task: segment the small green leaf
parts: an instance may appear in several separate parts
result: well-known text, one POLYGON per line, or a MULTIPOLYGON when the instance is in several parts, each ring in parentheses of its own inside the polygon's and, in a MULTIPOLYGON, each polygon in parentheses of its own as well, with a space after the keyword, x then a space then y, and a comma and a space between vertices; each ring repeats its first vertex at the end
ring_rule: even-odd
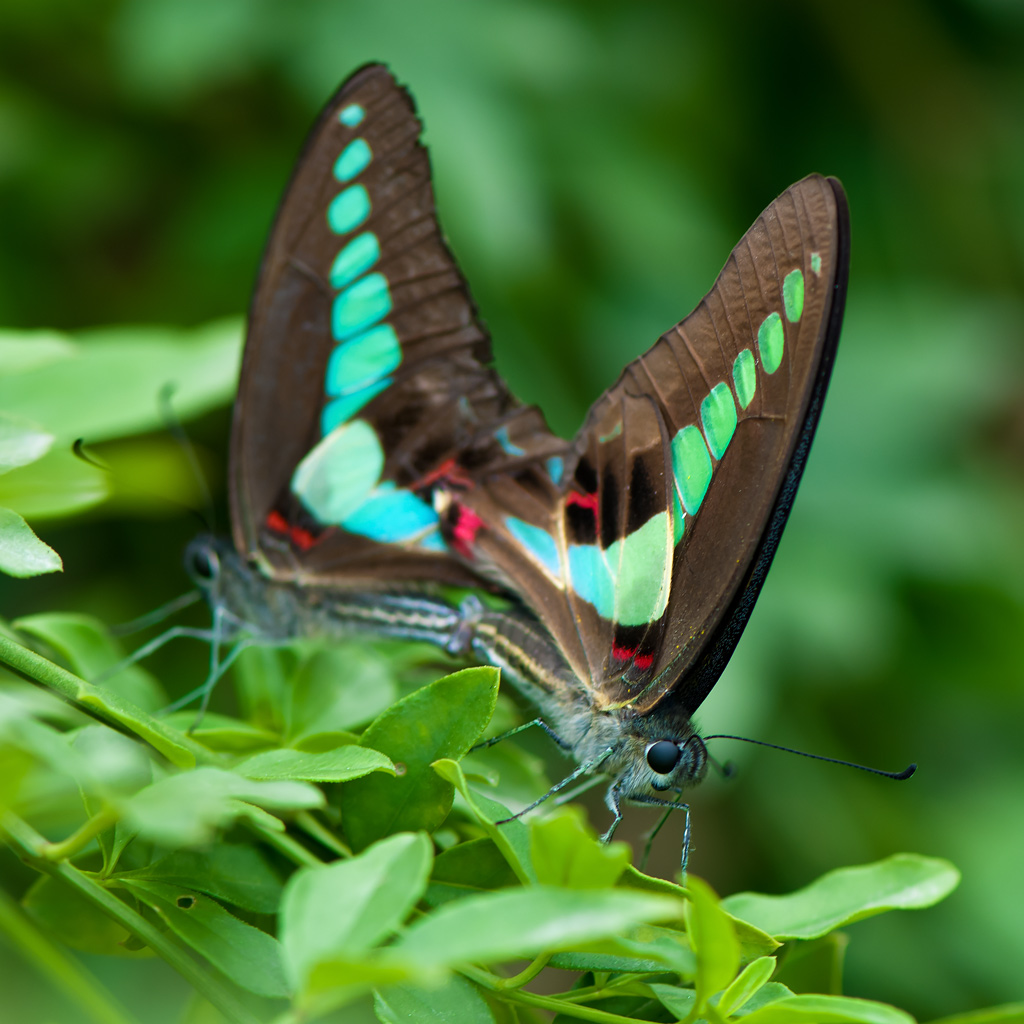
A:
POLYGON ((754 993, 747 1003, 735 1012, 734 1016, 740 1018, 781 999, 791 998, 795 993, 784 984, 774 981, 769 981, 754 993))
POLYGON ((530 856, 529 829, 520 819, 506 820, 511 817, 511 812, 500 804, 471 790, 458 762, 443 758, 432 765, 437 774, 452 783, 477 818, 481 826, 503 856, 522 884, 527 884, 537 881, 530 856), (495 824, 498 820, 503 822, 500 826, 495 824))
POLYGON ((159 914, 171 931, 240 986, 256 994, 272 998, 287 997, 289 990, 284 975, 280 944, 273 937, 233 916, 213 899, 188 889, 156 882, 122 878, 123 884, 141 900, 159 914))
POLYGON ((948 861, 911 854, 898 854, 873 864, 839 869, 826 874, 805 888, 783 896, 743 893, 731 896, 722 903, 730 913, 747 921, 780 939, 806 939, 819 937, 837 928, 888 910, 928 907, 942 899, 956 887, 960 878, 958 870, 948 861))
POLYGON ((382 1024, 440 1024, 445 1021, 454 1024, 495 1024, 494 1013, 477 988, 465 978, 453 975, 442 987, 426 989, 408 985, 394 985, 375 992, 374 1010, 382 1024))
POLYGON ((498 686, 498 670, 488 667, 467 669, 445 677, 418 690, 394 704, 366 729, 361 744, 389 756, 397 768, 397 778, 376 774, 347 784, 342 791, 341 800, 345 833, 353 847, 360 850, 381 837, 400 831, 432 831, 444 820, 451 808, 454 786, 431 770, 431 763, 441 758, 459 758, 467 752, 482 732, 492 714, 498 686))
POLYGON ((908 1014, 887 1004, 841 996, 817 995, 795 995, 788 998, 776 1000, 742 1017, 744 1024, 826 1024, 914 1024, 913 1018, 908 1014))
POLYGON ((614 886, 631 859, 631 849, 626 843, 616 842, 601 845, 586 825, 582 809, 575 807, 563 807, 542 821, 531 822, 530 827, 532 861, 540 884, 565 886, 569 888, 592 889, 614 886))
POLYGON ((843 964, 849 936, 843 932, 834 932, 817 939, 793 942, 787 945, 776 977, 778 981, 783 982, 795 993, 842 994, 843 964))
POLYGON ((680 1021, 687 1019, 693 1012, 696 1002, 696 994, 694 989, 660 983, 650 983, 649 988, 661 1003, 667 1009, 680 1021))
POLYGON ((328 751, 312 753, 286 748, 266 751, 254 755, 235 765, 235 771, 249 778, 269 780, 274 779, 299 779, 311 782, 344 782, 364 776, 374 771, 385 771, 394 776, 394 766, 389 758, 377 751, 364 746, 344 745, 328 751))
POLYGON ((401 925, 424 891, 432 860, 432 846, 424 834, 399 834, 376 843, 356 857, 320 867, 304 868, 294 874, 286 887, 281 907, 280 932, 288 972, 296 986, 301 988, 314 968, 322 962, 336 958, 352 960, 381 941, 401 925))
MULTIPOLYGON (((87 953, 138 958, 141 952, 129 949, 125 944, 130 933, 76 890, 58 878, 41 875, 36 880, 22 899, 22 904, 27 913, 37 922, 50 930, 69 946, 87 953)), ((147 948, 140 955, 152 956, 152 952, 147 948)))
POLYGON ((513 886, 518 883, 517 877, 491 838, 480 838, 458 844, 436 857, 425 899, 432 906, 477 893, 513 886))
POLYGON ((60 556, 36 536, 23 517, 11 509, 0 507, 0 571, 15 577, 25 578, 63 570, 63 565, 60 556))
POLYGON ((717 1004, 720 1012, 728 1016, 745 1005, 771 977, 775 969, 776 959, 770 956, 763 956, 748 964, 725 990, 717 1004))
POLYGON ((252 815, 252 805, 279 810, 300 810, 321 806, 324 802, 322 792, 307 783, 287 781, 266 782, 247 779, 235 773, 209 767, 170 776, 148 786, 123 803, 122 815, 143 837, 172 848, 197 845, 214 840, 218 829, 225 827, 237 818, 252 815))
POLYGON ((552 966, 578 970, 609 971, 639 973, 663 973, 670 971, 690 980, 696 975, 696 958, 688 943, 686 934, 676 929, 649 924, 644 924, 623 934, 597 942, 582 944, 572 952, 555 954, 550 961, 552 966))
POLYGON ((642 923, 681 917, 683 903, 667 897, 619 890, 574 890, 535 886, 470 897, 443 905, 434 913, 413 923, 390 949, 398 959, 436 967, 473 962, 493 962, 571 948, 580 944, 613 936, 642 923))
POLYGON ((116 878, 158 882, 199 891, 244 909, 259 913, 275 913, 279 907, 283 886, 277 873, 257 847, 239 844, 219 843, 202 850, 181 850, 173 852, 141 868, 119 874, 116 878))
POLYGON ((349 731, 378 717, 396 700, 398 693, 392 667, 379 653, 363 645, 347 644, 317 650, 301 662, 290 683, 290 704, 286 734, 292 746, 297 739, 316 733, 349 731))
POLYGON ((721 907, 716 895, 707 884, 698 878, 691 876, 687 880, 691 901, 688 905, 687 928, 690 941, 697 956, 697 972, 695 982, 698 1008, 702 1008, 712 995, 728 986, 736 975, 740 962, 740 947, 731 920, 721 907))
POLYGON ((42 457, 50 448, 55 440, 54 436, 28 423, 0 413, 0 474, 4 474, 14 468, 32 463, 42 457))
POLYGON ((87 680, 102 676, 101 682, 94 684, 131 702, 146 711, 156 712, 166 705, 166 697, 156 680, 138 664, 129 664, 107 677, 102 674, 125 662, 125 655, 118 642, 111 637, 104 624, 92 616, 74 613, 52 612, 20 618, 13 623, 15 627, 47 643, 65 659, 76 674, 87 680))
POLYGON ((163 720, 169 725, 184 732, 188 731, 193 739, 212 750, 239 754, 270 747, 276 747, 280 742, 280 735, 231 716, 208 711, 203 716, 200 725, 195 728, 196 714, 195 709, 176 712, 166 715, 163 720))

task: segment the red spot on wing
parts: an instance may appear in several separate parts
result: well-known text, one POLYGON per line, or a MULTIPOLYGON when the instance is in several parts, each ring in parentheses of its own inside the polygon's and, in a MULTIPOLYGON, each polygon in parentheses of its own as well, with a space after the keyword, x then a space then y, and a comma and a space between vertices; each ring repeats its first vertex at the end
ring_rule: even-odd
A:
POLYGON ((598 497, 597 493, 589 494, 584 494, 570 490, 565 499, 565 505, 577 505, 593 511, 596 517, 598 510, 598 497))
POLYGON ((639 654, 639 648, 635 647, 631 648, 612 643, 612 656, 616 659, 624 662, 632 660, 634 667, 641 671, 646 671, 652 666, 654 658, 652 653, 639 654))
POLYGON ((410 490, 419 491, 440 482, 457 486, 467 490, 474 483, 464 472, 455 458, 449 458, 436 468, 409 485, 410 490))
POLYGON ((319 538, 310 531, 302 527, 289 524, 283 515, 275 509, 270 511, 265 520, 266 527, 274 533, 286 536, 295 547, 302 551, 308 550, 317 543, 319 538))
POLYGON ((484 525, 483 520, 471 509, 461 506, 456 506, 456 519, 451 529, 451 538, 456 551, 465 558, 472 558, 472 546, 475 541, 477 534, 484 525))
POLYGON ((653 663, 653 655, 648 653, 649 654, 637 654, 634 658, 634 665, 642 671, 645 671, 651 667, 653 663))
POLYGON ((613 643, 612 650, 612 656, 618 660, 623 661, 628 661, 636 654, 637 648, 628 648, 613 643))

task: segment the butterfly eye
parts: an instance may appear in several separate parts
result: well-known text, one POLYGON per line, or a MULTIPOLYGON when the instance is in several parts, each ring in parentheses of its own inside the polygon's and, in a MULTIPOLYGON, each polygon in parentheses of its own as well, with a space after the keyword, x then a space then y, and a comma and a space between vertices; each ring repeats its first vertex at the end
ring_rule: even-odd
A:
POLYGON ((186 570, 193 580, 200 584, 214 579, 218 572, 219 564, 215 553, 203 546, 197 544, 190 547, 186 554, 186 570))
POLYGON ((654 743, 647 749, 646 754, 647 763, 656 774, 666 775, 672 772, 680 760, 681 752, 677 744, 669 740, 662 740, 654 743))

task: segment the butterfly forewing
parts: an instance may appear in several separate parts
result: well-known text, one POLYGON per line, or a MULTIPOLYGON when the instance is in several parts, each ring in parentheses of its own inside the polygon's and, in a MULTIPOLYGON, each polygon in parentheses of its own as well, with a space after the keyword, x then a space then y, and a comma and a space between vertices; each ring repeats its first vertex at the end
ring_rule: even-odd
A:
POLYGON ((625 369, 618 382, 595 403, 575 441, 560 482, 552 480, 551 497, 524 499, 514 480, 488 481, 461 497, 465 514, 481 519, 470 554, 523 599, 542 620, 601 708, 628 704, 643 713, 671 691, 692 712, 713 685, 739 637, 774 552, 802 469, 831 369, 842 314, 848 263, 848 229, 844 196, 838 182, 813 175, 789 189, 762 214, 734 250, 714 286, 695 311, 625 369), (535 571, 550 550, 558 552, 545 573, 535 571))
POLYGON ((539 412, 518 404, 490 366, 490 340, 437 224, 428 155, 419 141, 421 126, 410 97, 380 64, 357 71, 332 99, 314 127, 275 220, 253 302, 233 427, 231 489, 235 543, 240 551, 259 560, 268 574, 328 585, 404 580, 436 580, 469 585, 480 581, 453 556, 439 531, 431 490, 441 482, 467 486, 476 471, 497 472, 566 447, 550 435, 539 412))

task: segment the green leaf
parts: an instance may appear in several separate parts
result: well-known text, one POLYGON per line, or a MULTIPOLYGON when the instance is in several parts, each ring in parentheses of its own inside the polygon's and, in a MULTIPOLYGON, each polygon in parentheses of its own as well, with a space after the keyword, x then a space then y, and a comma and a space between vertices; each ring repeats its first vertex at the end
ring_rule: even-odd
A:
POLYGON ((574 890, 537 886, 499 891, 448 903, 427 917, 413 923, 390 949, 397 958, 427 967, 453 965, 472 962, 491 962, 561 950, 618 934, 642 923, 681 917, 683 903, 663 896, 617 890, 574 890))
POLYGON ((400 831, 432 831, 443 821, 451 809, 454 787, 431 769, 432 762, 442 758, 458 758, 465 754, 483 731, 493 710, 500 675, 496 669, 485 667, 464 670, 437 680, 395 703, 366 729, 361 744, 389 756, 398 770, 397 778, 378 774, 352 782, 342 789, 341 800, 345 833, 353 847, 360 850, 381 837, 400 831))
POLYGON ((290 703, 287 733, 291 745, 297 745, 296 740, 316 733, 348 731, 378 717, 396 700, 398 693, 392 667, 380 654, 364 645, 346 644, 316 651, 302 661, 290 682, 290 703))
POLYGON ((887 1004, 841 996, 819 995, 795 995, 788 998, 776 1000, 742 1017, 744 1024, 845 1024, 914 1024, 913 1018, 909 1014, 887 1004))
MULTIPOLYGON (((91 443, 160 428, 164 425, 158 397, 164 386, 174 385, 173 404, 176 416, 183 420, 228 402, 236 387, 242 328, 235 318, 188 329, 148 326, 108 327, 80 334, 80 341, 63 338, 64 344, 48 353, 55 358, 41 359, 21 373, 0 377, 0 408, 12 415, 30 419, 67 442, 83 436, 91 443)), ((21 340, 11 332, 7 340, 21 340)))
POLYGON ((723 989, 733 981, 740 964, 740 947, 731 920, 721 907, 716 895, 707 884, 698 878, 691 876, 687 880, 691 901, 688 905, 687 928, 690 941, 697 957, 697 970, 695 985, 698 1007, 702 1008, 712 995, 723 989))
POLYGON ((794 993, 842 994, 843 963, 848 942, 847 933, 833 932, 818 939, 792 942, 787 945, 775 979, 787 985, 794 993))
POLYGON ((769 981, 754 993, 747 1003, 735 1012, 734 1016, 740 1018, 781 999, 792 997, 795 993, 784 984, 774 981, 769 981))
POLYGON ((688 980, 693 979, 696 973, 696 958, 689 944, 685 933, 676 929, 646 924, 620 935, 597 942, 582 944, 572 952, 555 954, 550 961, 552 966, 578 970, 648 973, 664 973, 668 971, 679 974, 688 980))
POLYGON ((394 766, 389 758, 377 751, 364 746, 346 745, 331 750, 315 753, 283 748, 256 754, 236 764, 233 770, 249 778, 269 780, 274 779, 299 779, 311 782, 344 782, 364 776, 374 771, 385 771, 394 776, 394 766))
POLYGON ((63 570, 63 565, 59 555, 36 536, 23 517, 11 509, 0 507, 0 571, 15 577, 25 578, 63 570))
POLYGON ((696 1003, 696 992, 692 989, 678 986, 652 982, 648 985, 650 989, 661 1003, 667 1009, 680 1021, 688 1018, 693 1011, 696 1003))
POLYGON ((195 709, 176 712, 166 715, 162 721, 183 732, 188 731, 192 738, 213 750, 234 753, 246 753, 253 750, 277 746, 281 740, 278 734, 231 716, 208 711, 204 714, 198 727, 193 728, 196 721, 195 709))
POLYGON ((382 1024, 474 1024, 494 1024, 495 1018, 493 1011, 475 986, 465 978, 453 976, 442 986, 435 988, 423 988, 407 985, 394 985, 375 992, 374 1010, 382 1024))
POLYGON ((491 838, 480 838, 458 844, 436 857, 425 899, 432 906, 477 893, 516 885, 519 880, 491 838))
POLYGON ((511 812, 502 805, 471 790, 459 763, 448 759, 443 759, 434 763, 432 767, 440 776, 453 784, 481 825, 522 884, 527 884, 537 881, 530 856, 529 829, 520 819, 506 820, 511 817, 511 812), (503 821, 502 826, 495 825, 495 821, 503 821))
POLYGON ((873 864, 840 869, 827 873, 805 888, 784 896, 742 893, 731 896, 722 903, 729 912, 782 939, 806 939, 819 937, 837 928, 888 910, 928 907, 942 899, 956 887, 960 878, 958 870, 948 861, 911 854, 898 854, 873 864))
POLYGON ((130 936, 129 932, 76 890, 57 877, 41 876, 32 884, 22 900, 23 907, 36 922, 52 931, 63 943, 87 953, 126 957, 153 956, 148 948, 141 951, 129 949, 125 944, 130 936))
POLYGON ((12 469, 32 463, 41 458, 51 447, 55 439, 53 435, 43 431, 31 424, 0 413, 0 474, 6 473, 12 469))
POLYGON ((0 331, 0 377, 13 377, 31 370, 74 357, 77 351, 77 345, 64 335, 52 330, 30 330, 20 331, 4 329, 0 331))
MULTIPOLYGON (((73 671, 84 679, 94 679, 125 661, 125 655, 118 642, 111 637, 104 624, 92 616, 74 613, 51 612, 21 618, 12 623, 16 628, 45 642, 65 658, 73 671)), ((159 711, 167 704, 166 695, 154 678, 137 664, 129 664, 94 685, 125 699, 151 713, 159 711)))
POLYGON ((428 973, 414 966, 386 958, 380 952, 374 951, 366 956, 349 958, 333 957, 314 966, 296 1003, 304 1020, 312 1020, 328 1011, 360 997, 375 989, 406 982, 437 986, 445 980, 445 974, 437 972, 428 973))
POLYGON ((0 504, 13 507, 30 519, 35 520, 64 517, 94 506, 108 497, 111 492, 112 480, 108 475, 77 458, 69 445, 55 448, 36 461, 13 470, 0 478, 0 504))
POLYGON ((205 767, 164 778, 143 789, 122 804, 122 815, 143 837, 172 848, 197 845, 214 840, 218 831, 239 817, 251 814, 249 804, 279 810, 300 810, 321 806, 324 801, 322 792, 307 783, 286 781, 265 782, 247 779, 234 773, 210 767, 205 767))
POLYGON ((749 963, 725 990, 717 1004, 720 1012, 728 1016, 745 1005, 771 977, 775 969, 776 959, 770 956, 763 956, 749 963))
POLYGON ((257 847, 239 844, 219 843, 202 850, 181 850, 173 852, 139 869, 119 873, 115 878, 158 882, 198 891, 234 905, 258 913, 276 913, 279 907, 283 886, 278 874, 257 847))
POLYGON ((281 905, 280 932, 288 972, 297 987, 302 987, 316 964, 335 958, 351 960, 380 942, 401 925, 424 891, 432 860, 432 847, 427 837, 422 833, 396 835, 380 841, 352 859, 318 867, 301 868, 288 882, 281 905))
POLYGON ((284 974, 280 944, 273 937, 233 916, 213 899, 188 889, 152 881, 121 879, 124 885, 157 913, 177 936, 241 987, 256 994, 272 998, 286 997, 289 991, 284 974))
POLYGON ((600 843, 586 825, 582 809, 577 807, 563 807, 546 819, 530 824, 531 853, 538 883, 550 885, 560 885, 570 888, 597 889, 614 886, 631 859, 631 850, 626 843, 616 842, 605 845, 600 843))

